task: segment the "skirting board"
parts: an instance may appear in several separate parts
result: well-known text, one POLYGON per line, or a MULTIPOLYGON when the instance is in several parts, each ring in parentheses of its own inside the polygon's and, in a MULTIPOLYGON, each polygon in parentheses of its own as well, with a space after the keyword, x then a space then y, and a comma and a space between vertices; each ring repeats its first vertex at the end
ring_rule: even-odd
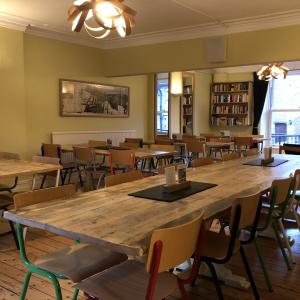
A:
POLYGON ((136 130, 121 130, 119 131, 70 131, 52 132, 52 143, 59 144, 77 144, 86 143, 90 140, 101 140, 106 141, 107 139, 111 139, 114 146, 118 146, 120 142, 124 142, 126 137, 132 137, 132 138, 136 137, 136 130))

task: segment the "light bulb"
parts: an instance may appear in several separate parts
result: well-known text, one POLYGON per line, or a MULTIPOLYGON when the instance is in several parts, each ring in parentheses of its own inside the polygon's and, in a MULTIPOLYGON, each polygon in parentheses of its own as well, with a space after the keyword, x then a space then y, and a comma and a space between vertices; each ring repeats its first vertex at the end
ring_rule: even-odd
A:
POLYGON ((99 15, 101 15, 101 17, 108 18, 115 17, 119 15, 120 15, 121 11, 119 9, 109 2, 101 2, 96 5, 96 10, 99 15))

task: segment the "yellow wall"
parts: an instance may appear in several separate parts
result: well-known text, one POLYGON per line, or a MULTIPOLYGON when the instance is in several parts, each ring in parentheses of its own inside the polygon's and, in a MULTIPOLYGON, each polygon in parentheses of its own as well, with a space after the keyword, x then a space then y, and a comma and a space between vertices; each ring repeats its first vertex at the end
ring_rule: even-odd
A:
POLYGON ((50 142, 50 132, 55 131, 90 130, 124 130, 137 129, 137 135, 143 137, 147 135, 147 110, 146 106, 147 100, 148 76, 137 76, 117 78, 107 78, 103 77, 102 59, 102 51, 94 48, 85 47, 42 38, 30 35, 25 35, 25 79, 27 106, 28 150, 30 154, 38 152, 41 142, 50 142), (125 118, 71 117, 61 117, 59 114, 59 78, 71 79, 112 84, 124 85, 130 87, 130 118, 125 118))
POLYGON ((19 152, 23 156, 27 150, 26 113, 26 109, 24 93, 24 68, 23 45, 23 33, 17 31, 0 28, 0 86, 1 90, 0 111, 0 139, 1 151, 19 152))
POLYGON ((25 34, 17 31, 0 28, 0 75, 1 97, 0 124, 2 129, 0 134, 1 144, 0 151, 12 151, 20 153, 22 157, 27 158, 40 151, 40 142, 50 142, 50 135, 51 131, 94 130, 129 130, 136 129, 138 136, 148 138, 148 110, 147 106, 148 100, 148 75, 109 78, 104 77, 103 68, 102 50, 66 43, 25 34), (115 118, 59 117, 59 78, 72 79, 110 84, 130 86, 130 118, 115 118))
POLYGON ((104 61, 105 75, 110 76, 152 73, 159 72, 202 69, 230 66, 248 65, 276 61, 300 60, 300 25, 296 25, 280 28, 240 33, 228 35, 227 54, 227 59, 225 63, 208 63, 206 60, 206 55, 205 51, 207 38, 180 41, 126 48, 114 49, 104 51, 104 61))

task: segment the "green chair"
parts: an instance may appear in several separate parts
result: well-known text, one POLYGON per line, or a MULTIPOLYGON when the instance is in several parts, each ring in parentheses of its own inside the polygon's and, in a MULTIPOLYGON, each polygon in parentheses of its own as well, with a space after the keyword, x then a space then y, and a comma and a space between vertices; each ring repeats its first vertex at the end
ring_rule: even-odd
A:
MULTIPOLYGON (((291 269, 291 265, 290 260, 286 252, 285 248, 287 248, 289 253, 290 251, 291 253, 289 241, 286 235, 283 227, 282 220, 284 217, 289 206, 290 201, 291 197, 290 197, 293 186, 293 178, 288 178, 284 179, 274 180, 270 189, 269 189, 264 192, 263 201, 264 201, 261 215, 265 215, 265 220, 261 220, 257 229, 258 234, 266 230, 270 225, 274 232, 276 240, 280 248, 283 257, 289 271, 291 269)), ((262 256, 256 235, 254 243, 259 260, 264 276, 267 287, 270 292, 274 291, 273 290, 269 277, 266 265, 262 256)))
MULTIPOLYGON (((23 234, 22 226, 17 223, 16 229, 20 250, 20 255, 23 262, 27 268, 25 278, 19 300, 25 300, 28 287, 31 276, 34 273, 47 278, 52 282, 55 290, 56 300, 62 300, 62 295, 60 285, 58 279, 66 279, 71 280, 76 283, 85 279, 104 270, 127 260, 127 256, 124 254, 115 253, 105 249, 84 244, 79 244, 64 248, 39 258, 33 264, 28 258, 26 254, 25 244, 23 234)), ((75 189, 74 185, 66 185, 58 187, 32 191, 15 195, 14 199, 15 209, 17 210, 23 207, 42 202, 58 199, 65 199, 70 197, 75 194, 75 189)), ((79 289, 74 290, 73 300, 77 299, 79 289)))

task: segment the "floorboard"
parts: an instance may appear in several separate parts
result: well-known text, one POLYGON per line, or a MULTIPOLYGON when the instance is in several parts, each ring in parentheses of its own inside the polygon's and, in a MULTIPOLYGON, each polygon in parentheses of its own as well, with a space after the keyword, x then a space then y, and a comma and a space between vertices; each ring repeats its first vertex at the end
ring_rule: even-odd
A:
MULTIPOLYGON (((300 232, 295 229, 289 229, 288 233, 296 240, 293 250, 296 259, 296 263, 291 271, 288 271, 278 248, 273 240, 264 238, 259 238, 259 242, 269 271, 274 290, 272 293, 267 292, 261 270, 256 256, 254 247, 251 245, 246 248, 246 253, 262 299, 269 300, 298 300, 300 297, 300 232)), ((0 236, 0 300, 5 300, 18 299, 26 269, 19 258, 19 254, 15 247, 11 234, 7 234, 0 236)), ((38 257, 46 253, 73 243, 73 241, 48 233, 37 230, 30 229, 27 235, 26 244, 29 258, 33 260, 38 257)), ((53 287, 48 280, 34 275, 32 278, 27 299, 30 300, 50 300, 55 299, 53 287)), ((199 277, 196 284, 193 288, 188 287, 190 300, 210 300, 217 299, 213 283, 210 279, 199 277)), ((243 300, 254 299, 250 290, 242 290, 222 285, 222 289, 226 300, 243 300)), ((239 255, 235 255, 228 265, 235 274, 246 276, 239 255)), ((71 299, 73 291, 72 282, 61 280, 62 291, 64 299, 71 299)), ((175 300, 180 299, 179 292, 175 292, 172 296, 168 297, 167 300, 175 300)), ((86 298, 80 293, 79 300, 86 298)))

